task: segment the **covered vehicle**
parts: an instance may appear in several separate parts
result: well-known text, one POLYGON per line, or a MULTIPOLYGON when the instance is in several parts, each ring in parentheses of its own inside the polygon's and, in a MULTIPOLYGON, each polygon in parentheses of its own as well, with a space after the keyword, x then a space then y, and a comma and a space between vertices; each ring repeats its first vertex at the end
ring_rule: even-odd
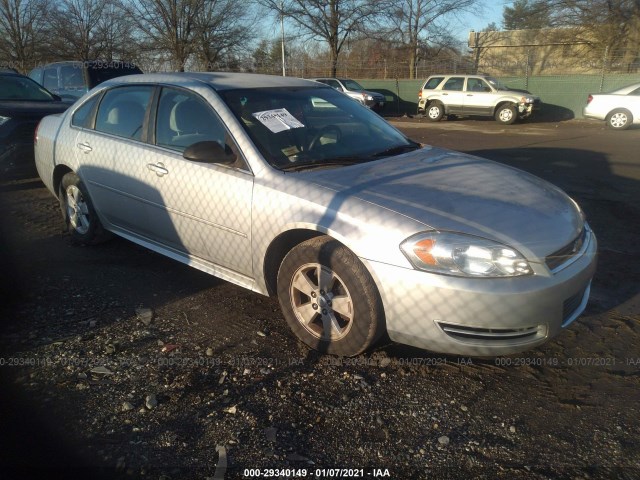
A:
POLYGON ((113 61, 70 61, 56 62, 37 67, 29 72, 29 76, 49 90, 65 99, 75 100, 83 95, 92 88, 107 80, 121 76, 143 73, 133 62, 113 61))
POLYGON ((266 295, 277 295, 287 324, 304 343, 325 353, 355 355, 371 347, 387 332, 392 340, 439 352, 469 355, 501 355, 538 346, 570 325, 586 307, 596 262, 596 239, 578 205, 558 188, 526 173, 484 159, 415 143, 374 113, 325 85, 301 79, 230 73, 187 73, 132 76, 106 82, 87 94, 62 117, 45 117, 37 133, 37 167, 44 184, 59 198, 72 240, 87 245, 102 241, 111 232, 221 278, 266 295))
POLYGON ((635 83, 608 93, 591 94, 588 96, 587 103, 583 110, 583 117, 607 121, 608 126, 615 130, 623 130, 628 128, 633 124, 640 124, 640 83, 635 83))
POLYGON ((33 150, 34 133, 38 123, 44 116, 65 111, 71 103, 61 101, 60 97, 52 94, 32 80, 18 73, 7 69, 0 72, 0 167, 4 171, 10 171, 14 173, 35 173, 33 150))

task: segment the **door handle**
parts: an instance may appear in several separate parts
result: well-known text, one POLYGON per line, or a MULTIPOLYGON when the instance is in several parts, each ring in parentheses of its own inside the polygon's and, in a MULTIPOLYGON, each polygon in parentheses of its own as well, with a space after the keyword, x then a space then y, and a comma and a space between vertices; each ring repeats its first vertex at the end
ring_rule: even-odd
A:
POLYGON ((81 150, 86 154, 92 151, 92 147, 87 143, 85 142, 83 143, 79 143, 78 142, 77 147, 81 150))
POLYGON ((169 172, 165 167, 163 163, 159 162, 156 164, 147 164, 147 168, 152 171, 156 173, 160 177, 165 175, 169 173, 169 172))

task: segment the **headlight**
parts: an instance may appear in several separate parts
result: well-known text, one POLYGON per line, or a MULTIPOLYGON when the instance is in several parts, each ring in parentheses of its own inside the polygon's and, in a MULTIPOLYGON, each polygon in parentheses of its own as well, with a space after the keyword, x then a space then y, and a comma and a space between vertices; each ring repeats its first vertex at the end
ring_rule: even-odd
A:
POLYGON ((500 243, 479 237, 461 234, 445 232, 428 232, 415 235, 404 241, 399 247, 415 268, 431 272, 459 276, 482 277, 510 277, 533 274, 533 271, 525 258, 516 250, 500 243))
POLYGON ((521 103, 534 103, 534 99, 531 97, 524 97, 524 96, 520 98, 521 103))
POLYGON ((370 95, 366 95, 366 100, 371 101, 373 101, 374 100, 372 96, 370 95))
POLYGON ((10 117, 0 116, 0 126, 9 121, 10 119, 10 117))

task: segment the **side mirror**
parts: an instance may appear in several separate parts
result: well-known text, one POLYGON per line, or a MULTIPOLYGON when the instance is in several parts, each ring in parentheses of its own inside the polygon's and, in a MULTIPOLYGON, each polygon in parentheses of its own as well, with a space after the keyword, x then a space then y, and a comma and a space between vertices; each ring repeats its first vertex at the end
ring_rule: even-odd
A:
POLYGON ((236 160, 236 156, 229 147, 223 148, 217 141, 202 141, 191 145, 184 150, 183 155, 184 158, 191 161, 203 163, 216 163, 226 165, 233 164, 236 160))

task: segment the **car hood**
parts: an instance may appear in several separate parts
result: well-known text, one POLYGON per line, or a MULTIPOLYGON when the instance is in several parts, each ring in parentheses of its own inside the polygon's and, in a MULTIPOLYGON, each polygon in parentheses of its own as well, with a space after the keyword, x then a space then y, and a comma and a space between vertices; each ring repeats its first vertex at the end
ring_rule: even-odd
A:
POLYGON ((64 112, 74 102, 51 101, 53 102, 23 101, 0 101, 0 115, 26 117, 43 117, 47 115, 64 112))
POLYGON ((367 94, 372 96, 372 97, 380 99, 384 99, 385 97, 384 95, 378 92, 377 92, 365 90, 363 92, 367 94))
POLYGON ((462 232, 498 241, 519 249, 530 259, 541 259, 565 246, 581 232, 584 223, 578 206, 560 189, 545 181, 525 172, 481 158, 437 148, 427 147, 411 153, 355 166, 306 172, 306 180, 318 186, 335 191, 342 198, 357 198, 422 223, 426 229, 462 232))

